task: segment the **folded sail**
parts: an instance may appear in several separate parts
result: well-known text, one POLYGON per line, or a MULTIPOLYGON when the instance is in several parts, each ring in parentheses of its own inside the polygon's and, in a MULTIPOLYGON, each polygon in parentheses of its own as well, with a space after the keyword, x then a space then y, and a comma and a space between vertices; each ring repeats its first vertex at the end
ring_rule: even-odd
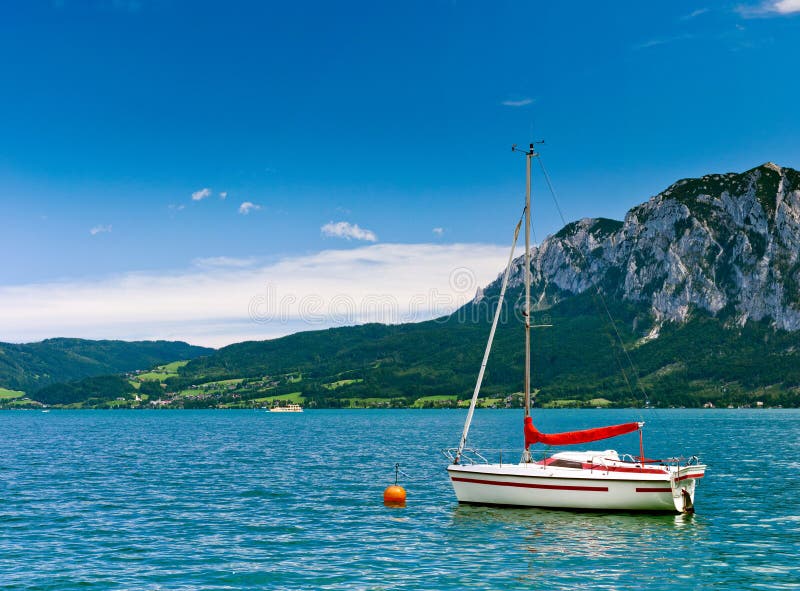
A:
POLYGON ((614 437, 635 431, 640 428, 640 423, 635 422, 577 431, 549 434, 542 433, 533 425, 531 417, 525 417, 524 429, 525 443, 526 450, 531 444, 540 443, 548 445, 569 445, 580 444, 614 437))

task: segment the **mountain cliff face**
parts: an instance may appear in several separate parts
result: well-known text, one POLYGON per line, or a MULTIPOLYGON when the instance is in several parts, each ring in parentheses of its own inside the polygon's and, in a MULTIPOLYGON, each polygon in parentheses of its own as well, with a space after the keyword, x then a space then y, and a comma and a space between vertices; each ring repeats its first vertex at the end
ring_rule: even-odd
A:
MULTIPOLYGON (((743 325, 749 321, 767 321, 775 328, 793 331, 800 329, 800 172, 768 163, 743 173, 711 174, 698 179, 683 179, 627 213, 624 222, 605 219, 585 219, 569 224, 532 251, 532 279, 537 308, 541 309, 597 286, 612 297, 642 305, 651 311, 654 337, 664 322, 686 322, 695 310, 705 311, 732 325, 743 325)), ((520 286, 523 280, 523 261, 521 256, 514 263, 510 286, 520 286)), ((498 288, 496 281, 486 291, 498 288)))

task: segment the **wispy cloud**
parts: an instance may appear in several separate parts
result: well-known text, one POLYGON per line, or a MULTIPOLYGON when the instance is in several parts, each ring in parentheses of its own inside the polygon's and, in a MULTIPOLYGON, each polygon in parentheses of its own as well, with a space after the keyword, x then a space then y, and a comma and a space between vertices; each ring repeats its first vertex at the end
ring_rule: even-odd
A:
POLYGON ((208 188, 204 188, 197 191, 193 192, 191 196, 192 200, 199 201, 208 197, 212 194, 211 190, 208 188))
POLYGON ((688 40, 694 39, 695 35, 688 34, 683 34, 674 36, 654 38, 633 46, 633 50, 640 50, 678 42, 688 40))
POLYGON ((103 233, 108 233, 112 232, 112 225, 99 225, 92 227, 88 232, 93 236, 103 233))
POLYGON ((701 15, 709 12, 711 10, 708 8, 699 8, 683 16, 682 16, 680 20, 690 20, 695 18, 701 15))
POLYGON ((800 0, 769 0, 756 5, 743 5, 737 6, 735 10, 744 18, 762 18, 791 15, 800 13, 800 0))
POLYGON ((284 258, 270 264, 245 267, 214 265, 167 272, 131 272, 90 280, 0 286, 0 341, 25 342, 56 336, 135 339, 179 339, 210 346, 220 346, 243 340, 272 338, 297 331, 372 321, 394 322, 424 320, 446 314, 474 297, 475 289, 495 279, 507 256, 507 246, 480 244, 381 244, 318 252, 310 255, 284 258), (273 313, 274 319, 264 323, 263 318, 273 313))
POLYGON ((516 100, 511 99, 502 101, 502 105, 510 107, 523 107, 534 103, 534 99, 530 98, 525 98, 516 100))
POLYGON ((227 198, 228 194, 227 190, 219 193, 219 197, 224 200, 225 199, 227 198))
POLYGON ((378 240, 376 235, 373 231, 360 228, 357 224, 352 224, 346 221, 336 222, 331 221, 320 228, 322 235, 328 237, 332 237, 360 240, 371 242, 375 242, 378 240))
POLYGON ((256 211, 261 209, 261 206, 256 204, 249 201, 245 201, 239 206, 238 213, 244 215, 248 215, 252 211, 256 211))
POLYGON ((432 229, 432 231, 433 233, 438 236, 442 236, 444 233, 444 229, 441 227, 436 227, 432 229))
POLYGON ((193 264, 198 267, 209 268, 245 268, 253 266, 257 260, 252 257, 242 258, 222 256, 214 257, 198 258, 193 260, 193 264))

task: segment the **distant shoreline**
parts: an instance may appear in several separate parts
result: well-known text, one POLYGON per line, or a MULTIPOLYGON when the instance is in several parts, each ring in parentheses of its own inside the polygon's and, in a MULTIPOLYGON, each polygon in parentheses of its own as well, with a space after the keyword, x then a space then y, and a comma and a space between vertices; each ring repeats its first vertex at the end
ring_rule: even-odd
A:
MULTIPOLYGON (((221 412, 236 411, 269 413, 269 408, 181 408, 177 407, 167 408, 132 408, 128 407, 106 408, 63 408, 59 407, 39 408, 31 407, 29 408, 0 408, 0 412, 71 412, 78 411, 82 412, 101 411, 126 412, 153 412, 176 411, 188 412, 197 411, 212 411, 221 412)), ((593 411, 616 410, 661 411, 684 410, 713 411, 727 411, 746 410, 755 411, 778 410, 796 410, 800 407, 769 406, 757 407, 716 407, 712 408, 694 407, 634 407, 610 406, 601 408, 589 407, 537 407, 537 411, 593 411)), ((451 407, 425 408, 407 406, 390 408, 378 407, 364 407, 342 408, 333 407, 315 408, 304 408, 302 412, 328 411, 332 410, 353 412, 364 411, 394 411, 399 410, 422 411, 467 411, 465 407, 455 408, 451 407)), ((520 408, 497 408, 479 407, 475 410, 507 412, 520 411, 520 408)), ((299 413, 275 413, 279 414, 301 414, 299 413)))

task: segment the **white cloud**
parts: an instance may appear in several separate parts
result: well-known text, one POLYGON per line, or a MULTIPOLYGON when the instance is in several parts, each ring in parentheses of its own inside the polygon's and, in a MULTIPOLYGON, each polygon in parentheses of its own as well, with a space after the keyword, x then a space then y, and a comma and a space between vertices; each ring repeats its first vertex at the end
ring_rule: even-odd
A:
POLYGON ((256 211, 261 209, 261 206, 248 201, 242 203, 239 207, 238 212, 243 215, 248 215, 252 211, 256 211))
POLYGON ((735 10, 744 18, 752 18, 778 16, 791 15, 791 14, 800 13, 800 0, 769 0, 758 5, 743 5, 737 6, 735 10))
POLYGON ((0 341, 27 342, 57 336, 99 338, 183 340, 209 346, 220 346, 242 340, 272 338, 298 331, 371 321, 419 321, 446 314, 473 298, 476 288, 495 279, 507 258, 507 246, 476 244, 378 244, 343 250, 329 250, 248 268, 221 265, 164 273, 130 272, 101 279, 16 285, 0 287, 0 341))
POLYGON ((432 229, 432 232, 438 236, 442 236, 444 233, 444 229, 441 227, 436 227, 432 229))
POLYGON ((93 236, 102 233, 108 233, 112 232, 112 225, 98 225, 91 228, 88 232, 93 236))
POLYGON ((345 221, 339 222, 333 222, 331 221, 320 228, 322 235, 328 237, 344 238, 348 240, 353 239, 371 242, 377 242, 377 236, 373 231, 360 228, 357 224, 351 224, 345 221))
POLYGON ((525 98, 518 100, 508 100, 502 101, 501 105, 512 107, 521 107, 529 105, 535 101, 531 98, 525 98))
POLYGON ((225 199, 227 198, 228 194, 227 190, 219 193, 219 197, 224 200, 225 199))
POLYGON ((780 14, 790 14, 800 12, 800 0, 781 0, 771 3, 771 9, 780 14))
POLYGON ((212 194, 211 190, 208 188, 203 188, 203 189, 193 192, 191 196, 193 201, 199 201, 208 197, 212 194))

